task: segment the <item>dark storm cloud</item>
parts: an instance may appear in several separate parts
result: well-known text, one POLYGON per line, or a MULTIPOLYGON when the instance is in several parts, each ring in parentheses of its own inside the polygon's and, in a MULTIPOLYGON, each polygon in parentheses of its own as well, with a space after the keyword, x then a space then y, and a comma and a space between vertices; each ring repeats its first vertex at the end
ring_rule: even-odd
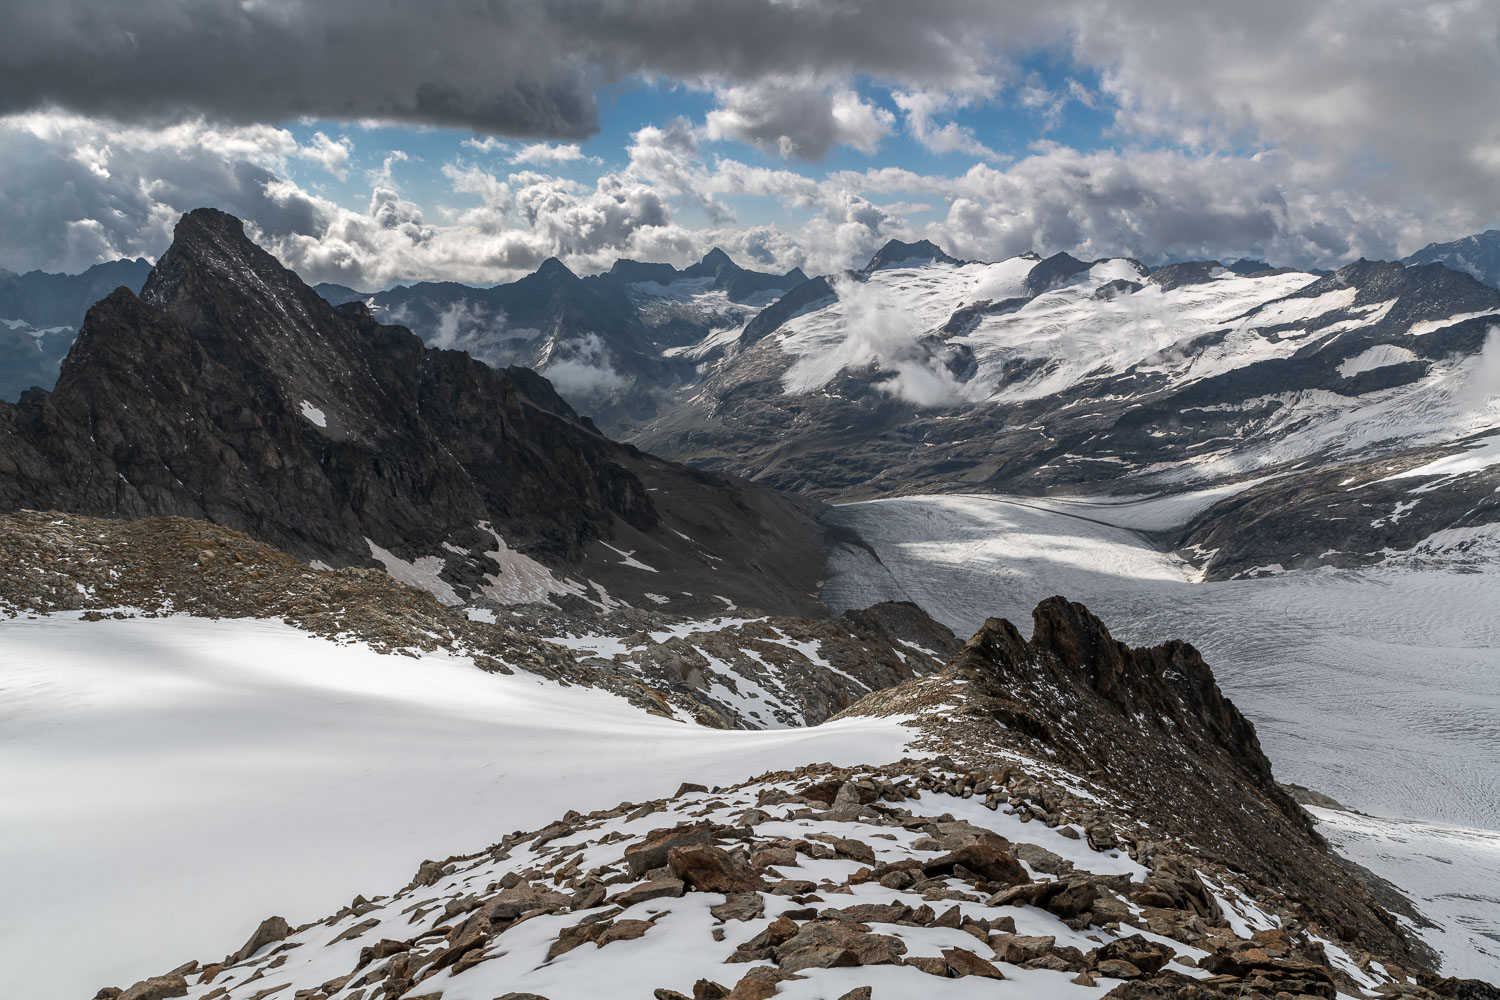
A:
POLYGON ((39 4, 10 0, 0 52, 0 114, 51 105, 130 121, 198 114, 233 121, 278 121, 296 117, 373 118, 455 126, 519 136, 580 138, 596 129, 595 89, 631 74, 742 79, 813 70, 835 74, 873 71, 942 84, 973 73, 986 55, 964 29, 978 18, 993 19, 994 8, 985 3, 944 3, 936 18, 905 3, 697 2, 693 0, 438 0, 376 4, 353 0, 128 0, 54 0, 39 4))

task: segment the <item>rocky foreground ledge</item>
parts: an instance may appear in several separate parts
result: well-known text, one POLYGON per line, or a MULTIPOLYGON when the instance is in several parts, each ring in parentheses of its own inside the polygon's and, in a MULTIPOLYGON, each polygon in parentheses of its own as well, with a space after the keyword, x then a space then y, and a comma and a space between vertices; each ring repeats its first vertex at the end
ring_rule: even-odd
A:
POLYGON ((323 920, 295 928, 273 916, 221 961, 193 962, 134 986, 101 990, 97 1000, 441 1000, 554 1000, 601 996, 746 1000, 773 997, 837 1000, 976 995, 1149 998, 1415 997, 1484 1000, 1500 995, 1486 983, 1439 978, 1432 959, 1318 838, 1300 809, 1275 782, 1250 725, 1222 695, 1195 650, 1181 642, 1140 650, 1118 644, 1086 609, 1056 597, 1039 606, 1030 642, 1006 621, 992 620, 937 674, 867 696, 849 714, 901 714, 930 755, 851 769, 815 763, 725 787, 683 786, 671 797, 563 817, 542 829, 510 833, 486 851, 424 863, 409 884, 387 895, 360 897, 323 920))

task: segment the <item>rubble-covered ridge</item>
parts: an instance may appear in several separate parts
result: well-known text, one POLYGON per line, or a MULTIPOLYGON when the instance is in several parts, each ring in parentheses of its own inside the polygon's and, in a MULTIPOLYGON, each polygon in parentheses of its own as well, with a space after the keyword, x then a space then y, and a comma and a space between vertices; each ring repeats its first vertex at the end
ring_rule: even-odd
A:
POLYGON ((193 1000, 325 1000, 624 997, 687 998, 876 998, 978 995, 956 980, 1012 981, 1022 996, 1156 998, 1407 996, 1422 998, 1485 996, 1483 984, 1438 979, 1423 969, 1339 940, 1336 931, 1309 918, 1297 900, 1259 895, 1253 881, 1173 840, 1146 840, 1139 825, 1042 763, 1022 761, 978 772, 942 758, 851 769, 811 765, 725 788, 685 785, 668 798, 567 815, 542 829, 509 833, 487 851, 423 863, 409 883, 388 895, 360 896, 327 918, 295 928, 273 915, 221 961, 194 961, 125 989, 105 988, 95 1000, 189 997, 193 1000))
MULTIPOLYGON (((1094 790, 1130 814, 1147 859, 1157 843, 1191 843, 1199 856, 1240 872, 1261 899, 1279 899, 1327 929, 1333 937, 1419 968, 1433 959, 1376 900, 1360 876, 1333 853, 1314 830, 1311 820, 1274 779, 1251 724, 1219 690, 1208 665, 1191 645, 1175 640, 1152 648, 1132 648, 1114 640, 1105 626, 1083 606, 1054 596, 1034 610, 1034 634, 1028 642, 1008 620, 989 619, 941 674, 874 693, 850 713, 913 715, 927 736, 916 746, 961 756, 978 766, 998 767, 1022 754, 1047 761, 1062 773, 1085 776, 1094 790)), ((1045 797, 1036 807, 1045 819, 1053 806, 1045 797)))
POLYGON ((88 615, 187 613, 206 618, 280 618, 313 634, 366 643, 386 652, 444 649, 471 657, 480 668, 502 672, 521 670, 559 681, 609 689, 647 711, 721 728, 761 728, 817 724, 877 689, 937 671, 958 645, 952 634, 912 605, 880 605, 827 621, 784 617, 698 621, 634 610, 603 616, 570 615, 545 605, 501 609, 496 624, 474 619, 464 610, 443 605, 428 592, 398 582, 381 571, 357 568, 319 570, 233 529, 185 518, 161 517, 127 521, 23 510, 0 518, 0 613, 82 611, 88 615))

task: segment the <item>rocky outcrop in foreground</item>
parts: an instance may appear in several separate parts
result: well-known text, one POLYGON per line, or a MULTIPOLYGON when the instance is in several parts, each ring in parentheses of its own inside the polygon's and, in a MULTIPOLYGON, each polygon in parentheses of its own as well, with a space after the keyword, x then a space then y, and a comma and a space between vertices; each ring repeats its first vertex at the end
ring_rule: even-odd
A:
POLYGON ((757 1000, 782 994, 842 999, 944 995, 953 979, 1011 980, 1029 994, 1209 1000, 1295 996, 1483 996, 1483 984, 1448 982, 1337 940, 1292 907, 1265 904, 1241 875, 1164 843, 1148 849, 1131 820, 1039 775, 1044 764, 1009 765, 995 772, 969 772, 942 758, 850 770, 817 765, 765 775, 728 789, 685 785, 671 797, 563 817, 542 829, 511 833, 483 852, 422 863, 411 882, 387 896, 361 897, 323 920, 297 927, 271 916, 221 961, 193 962, 124 990, 102 989, 95 1000, 188 997, 200 1000, 405 998, 654 996, 660 1000, 757 1000))
POLYGON ((870 695, 847 713, 908 715, 930 756, 847 768, 815 763, 722 788, 685 784, 669 797, 563 816, 543 829, 509 833, 487 850, 423 863, 409 884, 386 895, 362 896, 323 920, 297 927, 271 916, 222 961, 191 961, 167 974, 99 998, 190 997, 196 1000, 355 1000, 480 997, 557 1000, 612 995, 677 1000, 756 1000, 775 996, 840 998, 970 995, 971 980, 1013 981, 1025 996, 1216 999, 1338 996, 1492 997, 1487 984, 1439 979, 1431 963, 1311 831, 1299 807, 1276 785, 1250 725, 1221 693, 1191 645, 1125 648, 1084 608, 1055 597, 1039 606, 1030 642, 1005 621, 992 620, 937 674, 870 695))

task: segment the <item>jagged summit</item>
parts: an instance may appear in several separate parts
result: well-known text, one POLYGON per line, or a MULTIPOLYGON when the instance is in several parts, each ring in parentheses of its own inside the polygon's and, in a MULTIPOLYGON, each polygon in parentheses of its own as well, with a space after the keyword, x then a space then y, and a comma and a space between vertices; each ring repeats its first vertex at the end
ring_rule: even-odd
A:
POLYGON ((534 273, 536 277, 551 281, 563 281, 576 280, 578 276, 554 255, 544 260, 534 273))
POLYGON ((925 239, 910 243, 892 239, 877 252, 863 269, 863 273, 871 273, 882 269, 917 266, 921 264, 941 263, 955 266, 964 263, 947 254, 935 244, 925 239))
MULTIPOLYGON (((729 545, 723 558, 769 561, 741 581, 760 593, 741 598, 759 607, 807 607, 819 567, 784 532, 816 542, 821 529, 765 491, 680 469, 608 440, 575 413, 546 380, 525 369, 495 370, 458 352, 427 349, 406 329, 378 325, 362 302, 335 309, 245 236, 240 220, 212 209, 187 215, 140 296, 121 288, 91 309, 54 389, 0 409, 0 509, 38 508, 117 518, 169 514, 205 519, 246 532, 295 555, 336 565, 380 563, 422 580, 443 599, 545 599, 549 593, 583 595, 589 588, 541 570, 529 583, 505 569, 511 547, 558 567, 608 552, 599 542, 620 539, 667 570, 680 562, 688 577, 705 572, 702 558, 662 525, 664 518, 717 511, 709 529, 694 525, 696 546, 729 545)), ((608 554, 593 578, 608 588, 640 586, 608 554)))

